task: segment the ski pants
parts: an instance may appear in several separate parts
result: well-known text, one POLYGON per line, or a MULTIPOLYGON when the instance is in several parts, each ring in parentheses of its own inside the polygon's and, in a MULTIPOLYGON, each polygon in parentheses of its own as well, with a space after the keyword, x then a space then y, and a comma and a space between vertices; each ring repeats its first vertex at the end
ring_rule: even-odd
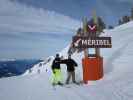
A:
POLYGON ((54 69, 53 72, 54 72, 52 78, 52 83, 55 84, 59 84, 57 83, 62 82, 62 78, 61 69, 54 69))
POLYGON ((69 84, 70 79, 72 76, 72 82, 75 83, 76 82, 75 79, 75 71, 71 71, 73 72, 67 72, 67 75, 66 84, 69 84))

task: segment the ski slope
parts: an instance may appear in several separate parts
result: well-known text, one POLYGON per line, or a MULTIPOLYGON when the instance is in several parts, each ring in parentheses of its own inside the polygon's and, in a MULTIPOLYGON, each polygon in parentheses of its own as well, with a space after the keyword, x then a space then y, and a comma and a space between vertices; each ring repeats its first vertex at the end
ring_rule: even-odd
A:
MULTIPOLYGON (((31 72, 27 71, 24 75, 21 76, 8 78, 4 79, 0 79, 0 96, 1 100, 73 100, 71 99, 80 100, 132 100, 133 98, 133 66, 132 68, 133 63, 132 58, 133 60, 133 22, 128 23, 117 27, 112 30, 105 30, 105 33, 102 35, 112 36, 112 45, 113 45, 112 49, 101 49, 101 54, 104 58, 104 75, 103 79, 94 82, 90 82, 86 85, 78 86, 74 85, 70 85, 71 88, 61 87, 57 86, 55 90, 53 88, 50 83, 51 83, 51 75, 52 73, 50 68, 52 61, 55 58, 52 56, 41 62, 33 67, 31 72)), ((76 60, 78 64, 78 68, 76 68, 76 76, 77 80, 82 80, 82 71, 81 60, 83 56, 83 55, 82 51, 81 53, 74 53, 72 57, 72 58, 76 60)), ((67 51, 69 47, 69 45, 61 51, 60 54, 61 55, 65 58, 67 57, 67 51)), ((66 65, 61 65, 64 79, 65 81, 66 75, 66 65)))

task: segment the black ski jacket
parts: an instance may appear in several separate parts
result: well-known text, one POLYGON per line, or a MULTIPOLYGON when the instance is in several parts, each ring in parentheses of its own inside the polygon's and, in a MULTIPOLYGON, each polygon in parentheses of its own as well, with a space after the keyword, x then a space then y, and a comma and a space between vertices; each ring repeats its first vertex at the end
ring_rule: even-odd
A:
POLYGON ((69 72, 73 72, 75 70, 75 66, 77 66, 77 63, 72 59, 64 59, 66 60, 62 60, 61 63, 63 63, 67 65, 67 71, 69 72))
POLYGON ((60 60, 62 59, 58 58, 55 58, 52 64, 52 70, 55 69, 60 69, 60 60))

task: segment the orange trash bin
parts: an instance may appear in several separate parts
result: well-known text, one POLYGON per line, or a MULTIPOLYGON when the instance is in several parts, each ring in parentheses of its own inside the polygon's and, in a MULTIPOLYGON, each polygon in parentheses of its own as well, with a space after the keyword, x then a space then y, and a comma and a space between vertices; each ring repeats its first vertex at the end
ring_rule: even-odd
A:
POLYGON ((101 79, 103 76, 103 58, 101 57, 87 57, 89 58, 84 58, 82 59, 83 73, 83 79, 84 83, 87 83, 89 80, 92 81, 101 79))

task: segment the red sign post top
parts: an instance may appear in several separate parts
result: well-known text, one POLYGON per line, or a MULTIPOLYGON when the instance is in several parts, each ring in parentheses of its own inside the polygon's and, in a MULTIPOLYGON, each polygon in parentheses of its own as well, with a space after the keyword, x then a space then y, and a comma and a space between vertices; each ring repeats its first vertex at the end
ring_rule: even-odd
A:
POLYGON ((97 30, 97 26, 94 24, 87 24, 87 30, 88 32, 95 33, 97 30))

